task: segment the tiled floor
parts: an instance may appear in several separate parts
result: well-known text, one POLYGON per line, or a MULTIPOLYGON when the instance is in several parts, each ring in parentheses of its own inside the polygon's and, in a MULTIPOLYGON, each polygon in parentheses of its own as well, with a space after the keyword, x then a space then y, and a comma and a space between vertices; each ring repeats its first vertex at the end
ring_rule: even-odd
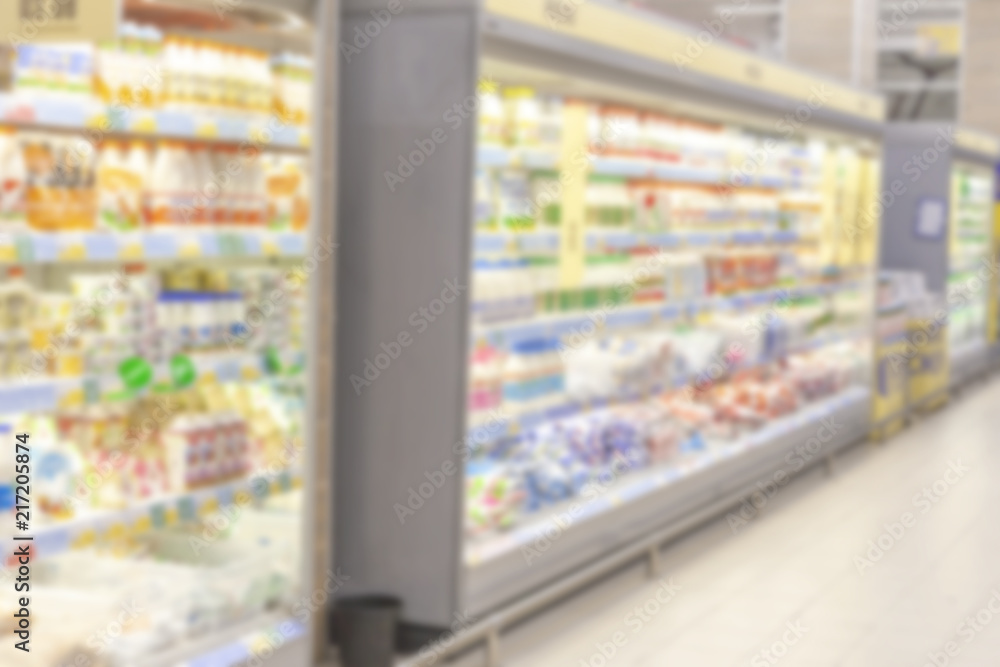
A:
MULTIPOLYGON (((666 605, 655 600, 660 584, 643 578, 639 568, 630 569, 512 631, 503 640, 504 667, 641 667, 720 667, 780 665, 811 667, 917 667, 934 666, 997 667, 1000 663, 1000 379, 969 389, 962 398, 881 446, 861 445, 838 458, 832 477, 820 468, 780 490, 744 530, 735 535, 723 518, 670 546, 663 554, 663 575, 681 588, 666 605), (882 556, 866 564, 872 541, 889 547, 882 556), (936 484, 941 496, 924 500, 919 494, 936 484)), ((478 664, 472 655, 456 664, 478 664)))

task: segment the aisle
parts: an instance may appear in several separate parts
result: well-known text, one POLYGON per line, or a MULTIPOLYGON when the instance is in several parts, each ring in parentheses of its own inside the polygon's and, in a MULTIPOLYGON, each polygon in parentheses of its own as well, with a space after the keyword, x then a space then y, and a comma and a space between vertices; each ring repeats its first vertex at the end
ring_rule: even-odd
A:
POLYGON ((663 576, 681 588, 667 603, 668 593, 633 570, 531 621, 504 638, 504 667, 663 666, 726 667, 783 664, 796 667, 997 666, 1000 654, 1000 456, 1000 379, 971 389, 963 398, 880 447, 858 446, 837 460, 832 478, 819 469, 779 491, 747 525, 735 535, 724 517, 671 547, 663 553, 663 576))

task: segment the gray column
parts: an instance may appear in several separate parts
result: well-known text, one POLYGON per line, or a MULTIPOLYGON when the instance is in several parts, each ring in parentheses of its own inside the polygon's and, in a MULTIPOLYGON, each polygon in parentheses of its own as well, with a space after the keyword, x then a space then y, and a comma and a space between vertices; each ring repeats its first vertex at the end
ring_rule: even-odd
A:
POLYGON ((335 561, 350 578, 345 593, 373 592, 394 594, 403 597, 405 622, 444 629, 453 622, 460 594, 463 473, 454 445, 464 438, 465 360, 468 350, 467 309, 476 115, 454 110, 475 99, 478 56, 478 2, 414 0, 363 2, 345 2, 341 25, 340 72, 339 248, 337 317, 338 327, 336 394, 335 561))

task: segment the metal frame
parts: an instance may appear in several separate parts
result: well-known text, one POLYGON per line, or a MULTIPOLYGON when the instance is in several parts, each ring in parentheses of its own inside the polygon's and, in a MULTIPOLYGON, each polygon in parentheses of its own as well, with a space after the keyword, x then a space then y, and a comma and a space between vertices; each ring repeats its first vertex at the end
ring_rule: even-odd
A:
MULTIPOLYGON (((660 576, 660 551, 671 541, 735 507, 757 490, 753 483, 762 474, 784 471, 790 479, 822 463, 831 471, 833 456, 850 446, 867 439, 869 427, 867 401, 862 400, 835 417, 849 420, 850 427, 826 447, 821 456, 814 457, 800 470, 794 472, 785 458, 794 451, 793 446, 814 431, 816 423, 805 424, 781 439, 762 447, 760 459, 752 470, 753 474, 731 475, 730 486, 721 487, 711 499, 706 499, 693 511, 677 513, 672 522, 652 532, 646 530, 641 533, 649 537, 637 537, 597 559, 583 564, 569 574, 541 588, 531 587, 534 592, 488 615, 480 621, 456 634, 450 643, 436 645, 430 653, 404 660, 399 667, 429 667, 443 658, 462 653, 483 644, 486 651, 485 663, 487 667, 501 666, 501 641, 504 630, 516 625, 519 621, 556 603, 584 587, 627 565, 646 560, 650 578, 660 576)), ((742 467, 747 463, 738 456, 730 460, 731 467, 742 467)), ((550 550, 545 552, 545 557, 556 559, 564 555, 550 550)), ((659 498, 655 504, 662 505, 664 498, 659 498)), ((705 481, 694 479, 694 484, 705 481)))
MULTIPOLYGON (((803 101, 702 74, 576 38, 562 30, 541 28, 483 11, 475 0, 439 0, 407 6, 385 29, 387 34, 341 65, 340 168, 339 177, 342 254, 337 273, 339 334, 337 386, 336 561, 352 579, 346 593, 387 592, 402 596, 405 630, 426 630, 430 637, 452 624, 454 614, 471 606, 486 614, 510 599, 495 596, 474 600, 479 582, 464 567, 462 519, 463 465, 453 446, 465 439, 467 304, 463 298, 451 305, 368 385, 359 390, 350 382, 380 350, 380 345, 410 330, 411 315, 435 297, 447 279, 467 280, 471 255, 471 198, 475 156, 474 120, 449 131, 427 160, 390 193, 385 177, 414 146, 442 126, 442 113, 474 92, 480 56, 512 61, 708 106, 738 107, 742 112, 771 115, 775 120, 802 107, 803 101), (394 509, 446 463, 459 469, 402 523, 394 509)), ((629 535, 574 564, 586 568, 550 589, 490 618, 482 629, 461 637, 488 636, 495 652, 499 628, 577 587, 729 506, 763 469, 771 469, 790 443, 783 438, 760 446, 750 458, 734 456, 731 465, 706 470, 699 483, 669 491, 686 496, 688 515, 643 524, 640 534, 659 529, 656 540, 629 535)), ((822 106, 812 114, 810 129, 880 140, 882 122, 822 106)), ((345 2, 340 36, 348 42, 378 6, 369 0, 345 2)), ((566 564, 531 583, 537 588, 566 574, 566 564)), ((869 430, 869 412, 854 417, 861 438, 869 430)))

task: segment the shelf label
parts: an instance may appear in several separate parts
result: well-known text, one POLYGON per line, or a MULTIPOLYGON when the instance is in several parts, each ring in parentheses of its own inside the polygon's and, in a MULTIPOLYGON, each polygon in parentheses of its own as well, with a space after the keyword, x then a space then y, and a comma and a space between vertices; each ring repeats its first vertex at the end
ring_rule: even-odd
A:
POLYGON ((148 361, 138 356, 134 356, 122 362, 119 368, 119 374, 123 382, 128 389, 135 391, 143 388, 152 380, 153 374, 153 370, 148 361))
POLYGON ((67 245, 60 250, 58 257, 60 261, 79 261, 85 259, 87 255, 86 249, 83 243, 78 240, 67 245))
POLYGON ((195 132, 195 136, 201 138, 214 138, 218 137, 218 127, 216 123, 211 121, 201 121, 196 127, 195 132))
POLYGON ((188 240, 182 243, 178 252, 178 255, 183 258, 196 258, 202 255, 200 244, 196 241, 188 240))
POLYGON ((197 372, 194 364, 188 356, 180 354, 174 356, 170 362, 170 373, 176 388, 185 388, 193 384, 197 376, 197 372))
POLYGON ((129 242, 122 246, 119 251, 119 258, 125 260, 134 260, 143 258, 144 254, 144 248, 142 244, 138 242, 129 242))

